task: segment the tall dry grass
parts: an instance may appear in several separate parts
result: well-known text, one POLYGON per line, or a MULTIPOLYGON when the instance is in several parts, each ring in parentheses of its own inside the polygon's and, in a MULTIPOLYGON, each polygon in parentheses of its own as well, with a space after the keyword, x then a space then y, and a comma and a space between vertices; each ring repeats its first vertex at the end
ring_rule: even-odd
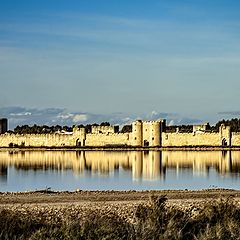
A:
POLYGON ((17 239, 29 239, 33 240, 48 239, 106 239, 131 239, 135 240, 142 239, 173 239, 194 240, 198 239, 202 240, 211 239, 240 239, 240 210, 235 201, 230 199, 221 199, 202 205, 198 211, 194 211, 190 208, 187 210, 182 210, 176 207, 167 206, 167 198, 164 196, 152 196, 147 205, 139 205, 135 211, 135 223, 130 223, 115 213, 101 214, 97 211, 89 212, 87 219, 82 220, 80 219, 68 218, 63 221, 49 222, 45 218, 36 220, 30 214, 20 214, 19 212, 8 210, 2 210, 0 213, 0 239, 12 240, 17 239))

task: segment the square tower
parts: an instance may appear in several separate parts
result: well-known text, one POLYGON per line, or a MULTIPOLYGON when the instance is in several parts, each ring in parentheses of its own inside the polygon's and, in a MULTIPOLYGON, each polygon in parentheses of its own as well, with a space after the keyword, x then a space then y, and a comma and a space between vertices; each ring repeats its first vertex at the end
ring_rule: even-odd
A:
POLYGON ((2 118, 1 120, 0 118, 0 134, 5 134, 3 133, 7 132, 8 128, 8 122, 6 118, 2 118))

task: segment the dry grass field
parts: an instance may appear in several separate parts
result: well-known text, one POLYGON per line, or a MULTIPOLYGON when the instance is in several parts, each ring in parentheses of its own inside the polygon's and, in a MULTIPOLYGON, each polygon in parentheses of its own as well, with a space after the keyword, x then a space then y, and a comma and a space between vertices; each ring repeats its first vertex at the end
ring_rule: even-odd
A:
POLYGON ((240 191, 216 189, 214 190, 192 191, 145 191, 141 192, 135 191, 120 192, 110 191, 103 192, 99 191, 57 192, 46 191, 23 193, 0 193, 0 239, 185 239, 240 239, 240 191))

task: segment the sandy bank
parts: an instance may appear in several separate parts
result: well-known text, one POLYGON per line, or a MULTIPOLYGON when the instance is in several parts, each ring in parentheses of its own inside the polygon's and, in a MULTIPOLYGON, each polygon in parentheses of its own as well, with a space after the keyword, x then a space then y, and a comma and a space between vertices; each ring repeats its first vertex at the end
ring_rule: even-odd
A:
POLYGON ((136 209, 139 204, 148 204, 150 196, 155 196, 166 195, 167 199, 168 199, 167 204, 171 206, 176 206, 182 209, 199 208, 204 203, 213 201, 220 198, 233 198, 240 203, 240 191, 236 190, 216 189, 212 189, 210 190, 191 191, 183 190, 153 191, 87 191, 65 192, 48 192, 44 191, 36 192, 14 193, 0 193, 0 209, 7 209, 19 212, 23 214, 29 214, 35 218, 39 218, 43 216, 50 219, 55 218, 61 219, 70 215, 73 216, 84 218, 89 214, 89 211, 98 211, 104 213, 115 213, 133 223, 136 209))

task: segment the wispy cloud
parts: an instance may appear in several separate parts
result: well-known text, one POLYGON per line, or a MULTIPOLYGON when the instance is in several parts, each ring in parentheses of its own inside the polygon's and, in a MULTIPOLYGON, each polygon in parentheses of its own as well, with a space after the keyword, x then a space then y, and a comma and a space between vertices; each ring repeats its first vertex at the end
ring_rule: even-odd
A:
POLYGON ((48 125, 50 126, 59 124, 60 125, 66 125, 70 126, 78 124, 98 123, 105 122, 109 122, 113 124, 121 125, 130 124, 136 119, 149 120, 167 119, 167 123, 184 124, 190 124, 202 122, 200 119, 186 118, 181 117, 178 113, 162 113, 155 110, 148 114, 144 114, 138 115, 122 113, 102 114, 98 114, 82 112, 71 112, 66 109, 56 108, 50 108, 40 109, 36 108, 14 107, 5 107, 0 109, 0 116, 8 118, 10 127, 12 129, 19 125, 31 125, 35 124, 42 125, 48 125))
MULTIPOLYGON (((185 111, 189 114, 203 114, 206 108, 209 114, 215 108, 217 112, 226 109, 236 108, 239 96, 238 90, 240 85, 238 78, 240 66, 239 22, 226 19, 213 22, 210 14, 205 21, 183 21, 184 16, 178 22, 178 17, 170 17, 194 13, 199 8, 181 8, 182 3, 177 5, 173 13, 169 7, 168 14, 155 12, 155 17, 138 14, 121 17, 101 14, 95 15, 88 11, 84 14, 78 10, 74 11, 51 13, 52 9, 46 14, 41 11, 36 16, 28 18, 20 17, 15 18, 7 17, 0 24, 1 39, 0 44, 0 82, 4 82, 4 87, 0 89, 0 102, 5 106, 18 104, 22 106, 62 106, 73 109, 82 109, 81 113, 62 109, 50 114, 42 113, 44 109, 25 109, 19 112, 13 112, 8 117, 12 119, 12 126, 23 123, 72 124, 107 121, 114 123, 129 122, 139 116, 144 119, 166 118, 175 122, 180 119, 184 122, 195 122, 200 119, 194 117, 189 120, 182 116, 174 116, 175 111, 185 111), (116 109, 120 111, 132 112, 134 114, 111 114, 116 109), (226 80, 230 87, 235 86, 229 91, 225 91, 226 80), (107 114, 94 114, 94 112, 102 112, 107 114)), ((205 8, 201 8, 200 15, 204 14, 205 8)))
MULTIPOLYGON (((27 39, 31 47, 31 38, 39 38, 39 35, 46 35, 50 48, 57 45, 65 45, 66 38, 72 41, 76 40, 81 41, 81 44, 88 45, 98 45, 107 44, 109 49, 117 46, 127 48, 125 49, 132 52, 135 48, 139 51, 151 51, 159 53, 184 54, 191 54, 193 51, 202 54, 202 49, 206 49, 209 54, 218 52, 220 46, 226 46, 220 50, 226 49, 226 52, 238 46, 238 38, 235 33, 239 27, 234 23, 223 24, 215 25, 217 24, 202 25, 199 23, 185 23, 174 21, 158 19, 146 19, 122 18, 110 16, 92 15, 84 15, 78 16, 64 13, 61 15, 56 15, 57 20, 52 17, 51 25, 47 22, 40 22, 26 23, 22 22, 18 23, 14 22, 4 23, 0 24, 0 31, 11 32, 26 35, 26 37, 19 37, 24 41, 27 39), (129 48, 131 45, 132 49, 129 48)), ((41 45, 41 41, 36 45, 41 45)))
POLYGON ((239 118, 240 114, 240 111, 226 111, 222 112, 218 112, 219 115, 232 116, 236 116, 234 117, 238 116, 239 118))
POLYGON ((72 120, 74 123, 79 123, 86 122, 88 119, 88 115, 86 114, 78 114, 74 115, 74 116, 72 120))

